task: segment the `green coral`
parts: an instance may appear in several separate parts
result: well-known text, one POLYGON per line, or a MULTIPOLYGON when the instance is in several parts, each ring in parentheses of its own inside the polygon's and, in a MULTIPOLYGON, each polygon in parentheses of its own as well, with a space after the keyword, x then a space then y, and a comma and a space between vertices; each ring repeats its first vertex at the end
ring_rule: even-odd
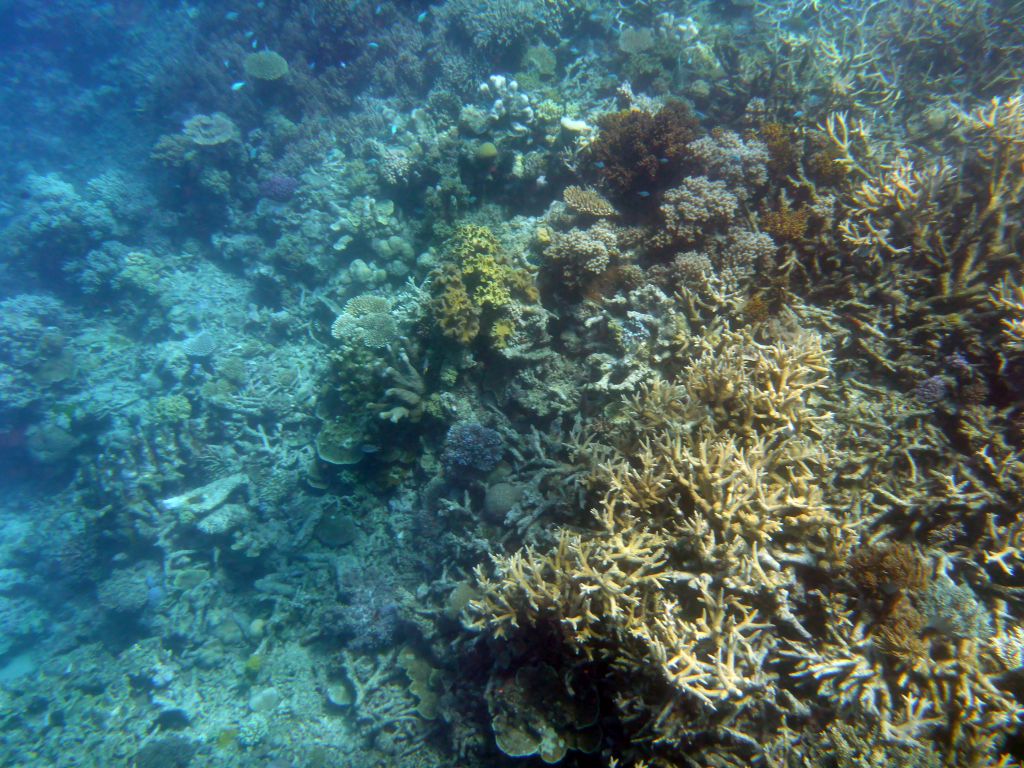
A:
POLYGON ((182 395, 177 394, 160 397, 152 401, 149 405, 149 415, 154 422, 161 424, 174 424, 188 420, 192 414, 192 407, 190 401, 182 395))

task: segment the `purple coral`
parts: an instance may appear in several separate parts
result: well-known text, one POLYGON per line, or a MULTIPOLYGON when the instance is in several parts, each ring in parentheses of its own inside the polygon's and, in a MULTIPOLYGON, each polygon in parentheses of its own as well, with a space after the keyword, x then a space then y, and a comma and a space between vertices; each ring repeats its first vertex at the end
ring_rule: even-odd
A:
POLYGON ((466 422, 453 425, 447 434, 441 460, 447 474, 453 475, 470 470, 489 472, 497 466, 502 456, 502 440, 500 434, 494 430, 472 422, 466 422))
POLYGON ((915 388, 914 393, 916 398, 924 403, 931 404, 935 404, 946 398, 948 394, 948 386, 945 380, 940 376, 936 375, 923 380, 915 388))
POLYGON ((957 351, 944 357, 944 361, 950 371, 959 379, 970 379, 974 373, 971 364, 961 352, 957 351))
POLYGON ((374 654, 395 645, 402 624, 399 608, 396 599, 393 578, 382 569, 371 566, 362 569, 345 572, 340 576, 343 605, 336 605, 327 610, 321 618, 321 634, 341 639, 351 650, 374 654))
POLYGON ((292 198, 298 187, 299 183, 295 178, 281 174, 274 174, 269 177, 260 183, 259 191, 261 196, 272 201, 283 203, 288 201, 292 198))

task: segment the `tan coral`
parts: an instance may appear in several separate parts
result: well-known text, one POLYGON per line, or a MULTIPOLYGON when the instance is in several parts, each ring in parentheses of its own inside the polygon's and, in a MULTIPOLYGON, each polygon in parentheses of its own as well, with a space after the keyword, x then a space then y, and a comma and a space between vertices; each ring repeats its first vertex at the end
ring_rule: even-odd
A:
POLYGON ((595 217, 610 217, 616 215, 615 207, 595 190, 591 188, 572 185, 563 190, 563 199, 567 206, 575 212, 595 217))

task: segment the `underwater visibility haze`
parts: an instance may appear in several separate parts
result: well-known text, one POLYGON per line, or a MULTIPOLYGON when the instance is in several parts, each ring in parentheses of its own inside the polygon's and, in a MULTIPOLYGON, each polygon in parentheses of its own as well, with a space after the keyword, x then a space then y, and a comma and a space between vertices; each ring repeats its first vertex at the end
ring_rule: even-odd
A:
POLYGON ((379 0, 112 0, 0 0, 0 707, 0 765, 12 768, 484 768, 559 765, 569 768, 1008 768, 1024 761, 1024 0, 379 0))

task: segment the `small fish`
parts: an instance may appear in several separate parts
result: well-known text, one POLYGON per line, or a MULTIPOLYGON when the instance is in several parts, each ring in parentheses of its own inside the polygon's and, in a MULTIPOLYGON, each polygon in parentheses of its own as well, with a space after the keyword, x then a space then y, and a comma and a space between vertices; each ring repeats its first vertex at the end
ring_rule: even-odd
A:
POLYGON ((374 13, 376 14, 374 15, 379 15, 382 11, 382 5, 378 4, 375 8, 374 13))
POLYGON ((601 161, 597 161, 594 166, 599 169, 604 169, 605 167, 605 163, 601 161))
POLYGON ((229 11, 225 14, 224 18, 229 21, 236 21, 239 17, 239 13, 235 11, 229 11))
POLYGON ((666 157, 662 157, 658 159, 659 164, 664 165, 668 164, 670 162, 668 158, 666 157))
POLYGON ((244 34, 244 35, 247 39, 253 37, 254 33, 252 30, 247 30, 244 34))
POLYGON ((367 47, 371 50, 375 50, 379 48, 379 44, 371 41, 367 45, 367 47))
POLYGON ((229 68, 230 66, 230 62, 226 59, 223 60, 223 66, 224 64, 225 68, 229 68))
POLYGON ((311 70, 315 69, 316 65, 316 61, 312 61, 307 65, 309 70, 311 70))
POLYGON ((231 85, 231 91, 238 91, 242 89, 242 88, 246 86, 246 81, 237 81, 231 85))
POLYGON ((637 193, 639 197, 644 198, 646 198, 650 197, 651 193, 649 191, 643 190, 637 193))
POLYGON ((254 38, 252 41, 251 48, 256 49, 258 45, 258 40, 254 38))
POLYGON ((427 19, 428 15, 428 11, 423 11, 418 15, 416 19, 417 23, 423 23, 427 19))
POLYGON ((347 68, 347 63, 343 61, 338 61, 338 66, 343 69, 347 68))
POLYGON ((393 136, 397 133, 399 127, 397 123, 392 123, 390 126, 390 131, 393 136))

